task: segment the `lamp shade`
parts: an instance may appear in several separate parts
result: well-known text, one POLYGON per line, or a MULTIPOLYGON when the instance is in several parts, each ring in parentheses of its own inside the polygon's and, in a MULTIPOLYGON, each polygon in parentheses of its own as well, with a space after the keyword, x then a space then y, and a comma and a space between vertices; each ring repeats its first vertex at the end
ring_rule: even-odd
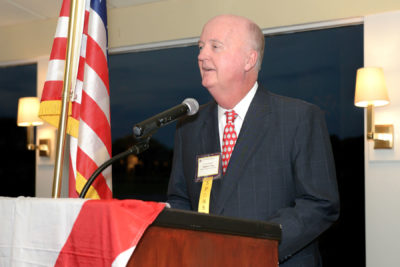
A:
POLYGON ((365 67, 357 70, 356 84, 355 95, 355 101, 354 99, 355 106, 362 107, 366 107, 369 105, 377 106, 381 106, 385 105, 389 103, 389 99, 385 80, 382 68, 376 67, 365 67))
POLYGON ((36 97, 24 97, 19 99, 18 104, 18 108, 17 125, 25 127, 29 126, 33 126, 42 125, 43 121, 38 117, 40 103, 38 98, 36 97))

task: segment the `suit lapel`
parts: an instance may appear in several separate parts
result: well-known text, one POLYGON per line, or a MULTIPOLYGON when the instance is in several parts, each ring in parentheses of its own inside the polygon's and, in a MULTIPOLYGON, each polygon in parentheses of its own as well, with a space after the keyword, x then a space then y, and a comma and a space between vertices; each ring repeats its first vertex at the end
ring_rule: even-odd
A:
POLYGON ((250 105, 245 118, 233 152, 229 164, 227 171, 221 181, 220 185, 213 191, 218 198, 216 199, 215 204, 210 206, 210 212, 216 214, 221 214, 226 201, 236 187, 240 179, 245 179, 245 171, 248 160, 249 160, 268 130, 268 126, 271 114, 270 106, 268 102, 269 99, 268 94, 263 88, 259 87, 255 96, 251 104, 250 105))
MULTIPOLYGON (((218 108, 216 103, 212 102, 207 110, 208 114, 205 114, 203 123, 200 134, 201 150, 199 155, 218 153, 220 152, 220 146, 218 124, 218 108)), ((221 178, 213 181, 212 189, 210 199, 210 203, 216 202, 217 196, 216 190, 218 191, 221 182, 221 178)), ((197 183, 197 189, 200 195, 200 193, 202 183, 197 183)))
POLYGON ((207 111, 209 113, 204 116, 206 119, 204 120, 200 135, 201 137, 201 142, 202 154, 206 154, 220 152, 219 136, 218 127, 218 123, 217 112, 218 114, 217 106, 215 102, 213 102, 207 111))

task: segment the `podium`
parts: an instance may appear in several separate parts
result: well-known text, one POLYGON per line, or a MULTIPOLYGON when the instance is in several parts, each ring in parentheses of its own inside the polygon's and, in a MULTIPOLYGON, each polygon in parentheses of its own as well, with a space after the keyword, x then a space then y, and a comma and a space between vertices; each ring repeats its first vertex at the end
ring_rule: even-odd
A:
POLYGON ((184 266, 197 267, 238 266, 267 267, 278 266, 278 246, 281 235, 280 225, 259 221, 246 220, 179 210, 166 208, 162 211, 154 222, 146 230, 138 244, 127 265, 137 267, 141 266, 152 267, 179 267, 184 266))

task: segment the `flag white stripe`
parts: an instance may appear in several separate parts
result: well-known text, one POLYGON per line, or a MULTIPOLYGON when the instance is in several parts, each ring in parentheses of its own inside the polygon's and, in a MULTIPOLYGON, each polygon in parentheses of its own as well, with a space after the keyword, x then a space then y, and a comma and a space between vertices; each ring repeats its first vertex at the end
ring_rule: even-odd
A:
POLYGON ((71 161, 70 163, 72 166, 73 175, 76 179, 76 167, 77 155, 78 139, 71 135, 69 140, 70 144, 70 157, 71 161))
POLYGON ((88 38, 86 34, 83 34, 82 36, 81 51, 81 57, 86 58, 86 52, 87 42, 87 38, 88 38))
POLYGON ((131 258, 132 254, 134 251, 136 247, 137 246, 134 246, 120 253, 113 262, 111 266, 114 267, 122 267, 127 265, 130 258, 131 258))
POLYGON ((63 81, 64 74, 65 60, 64 60, 52 59, 54 60, 50 60, 48 66, 48 70, 47 74, 46 81, 63 81))
POLYGON ((86 0, 85 5, 85 10, 86 12, 90 12, 90 4, 91 0, 86 0))
POLYGON ((49 201, 48 199, 34 198, 4 198, 0 197, 0 209, 5 220, 0 220, 0 243, 7 247, 11 239, 12 241, 8 250, 9 255, 4 254, 5 249, 1 246, 1 255, 0 260, 1 266, 54 266, 61 250, 67 240, 83 204, 87 200, 81 199, 57 199, 57 201, 49 201), (9 262, 6 263, 2 261, 8 258, 9 262), (51 210, 51 216, 48 215, 51 210))
POLYGON ((74 102, 81 104, 82 97, 82 93, 83 83, 81 80, 77 80, 76 83, 73 99, 74 102))
POLYGON ((109 96, 108 91, 106 87, 103 82, 97 74, 90 66, 86 64, 85 67, 85 85, 83 90, 94 100, 107 117, 108 123, 110 126, 110 111, 109 96))
POLYGON ((95 40, 96 43, 101 47, 104 54, 107 59, 107 50, 106 52, 107 44, 107 38, 106 29, 101 18, 95 11, 92 11, 89 20, 88 35, 95 40))
POLYGON ((55 38, 67 38, 68 34, 69 17, 59 17, 57 27, 56 29, 55 38))

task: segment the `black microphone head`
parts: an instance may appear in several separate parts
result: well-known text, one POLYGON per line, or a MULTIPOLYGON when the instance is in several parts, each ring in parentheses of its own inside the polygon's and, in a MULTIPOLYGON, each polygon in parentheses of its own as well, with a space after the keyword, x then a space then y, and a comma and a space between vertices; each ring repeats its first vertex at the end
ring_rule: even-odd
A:
POLYGON ((191 116, 197 113, 199 109, 199 105, 197 101, 193 98, 187 98, 181 103, 187 105, 189 109, 187 113, 187 115, 191 116))

